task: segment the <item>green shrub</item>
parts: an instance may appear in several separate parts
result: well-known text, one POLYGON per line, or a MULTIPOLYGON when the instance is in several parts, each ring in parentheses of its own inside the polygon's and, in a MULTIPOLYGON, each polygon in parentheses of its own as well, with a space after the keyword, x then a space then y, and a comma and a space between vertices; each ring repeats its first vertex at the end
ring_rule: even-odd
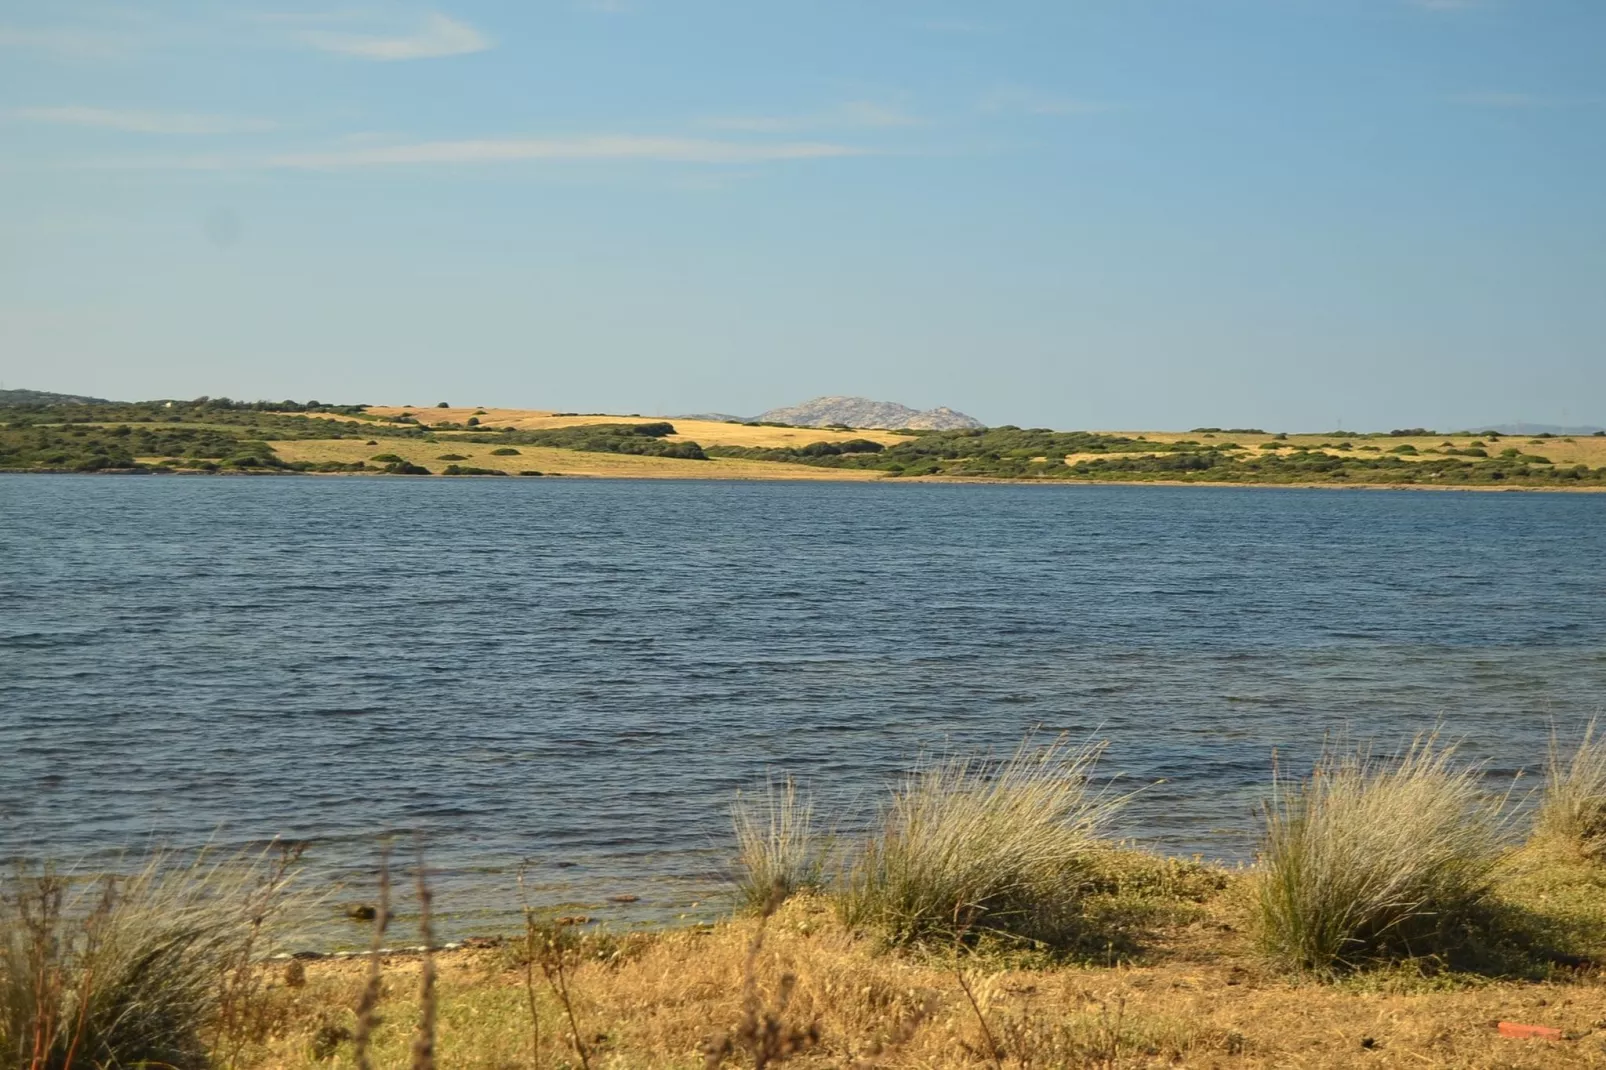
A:
POLYGON ((1383 958, 1451 953, 1488 899, 1506 828, 1505 798, 1487 798, 1478 768, 1455 763, 1455 747, 1440 747, 1435 737, 1418 737, 1397 761, 1376 761, 1368 754, 1324 753, 1309 779, 1294 784, 1278 778, 1267 811, 1259 881, 1258 918, 1263 948, 1288 968, 1328 973, 1383 958))
POLYGON ((383 453, 369 458, 374 462, 393 465, 406 463, 403 457, 393 453, 383 453))
POLYGON ((441 474, 448 476, 501 476, 506 474, 499 470, 454 464, 448 464, 441 474))
POLYGON ((491 455, 496 456, 515 456, 520 455, 520 450, 510 447, 501 447, 491 451, 491 455))
POLYGON ((450 453, 437 456, 437 460, 456 462, 468 459, 463 455, 450 453))
POLYGON ((772 781, 767 781, 762 794, 747 797, 739 793, 730 811, 737 847, 736 883, 740 900, 751 909, 762 909, 778 895, 783 898, 801 891, 820 889, 824 884, 825 842, 813 825, 813 802, 800 793, 794 781, 788 776, 779 787, 772 781))
POLYGON ((1606 737, 1596 737, 1597 721, 1591 720, 1586 726, 1579 744, 1570 757, 1564 760, 1559 741, 1553 732, 1550 748, 1546 789, 1536 817, 1535 830, 1537 836, 1565 844, 1588 856, 1606 859, 1606 737))
POLYGON ((427 468, 404 461, 387 464, 384 471, 390 474, 413 475, 428 475, 432 473, 427 468))
POLYGON ((1028 739, 1001 765, 963 757, 940 761, 912 775, 894 793, 881 812, 878 825, 850 856, 839 903, 845 923, 874 926, 895 943, 957 939, 969 933, 987 932, 1056 943, 1069 936, 1100 851, 1102 832, 1123 801, 1092 790, 1089 777, 1105 745, 1069 746, 1063 738, 1040 748, 1028 739))

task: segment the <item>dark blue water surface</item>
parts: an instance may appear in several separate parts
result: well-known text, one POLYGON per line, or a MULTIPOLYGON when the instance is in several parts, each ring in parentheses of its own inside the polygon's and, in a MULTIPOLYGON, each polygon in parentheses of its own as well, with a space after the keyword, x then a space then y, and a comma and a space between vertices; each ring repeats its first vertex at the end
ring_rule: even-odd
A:
POLYGON ((313 867, 365 887, 383 834, 420 835, 456 932, 500 927, 517 901, 513 872, 526 859, 537 899, 580 903, 624 922, 716 910, 732 791, 774 771, 798 774, 850 825, 923 750, 1010 747, 1032 726, 1111 740, 1105 770, 1147 787, 1128 808, 1123 831, 1165 851, 1245 858, 1275 749, 1285 761, 1308 757, 1330 730, 1394 743, 1439 721, 1496 770, 1539 766, 1552 720, 1567 728, 1594 714, 1606 692, 1606 495, 1148 487, 623 481, 14 476, 0 480, 0 855, 95 861, 152 845, 249 844, 275 835, 309 840, 313 867), (623 892, 642 897, 630 908, 605 902, 623 892))

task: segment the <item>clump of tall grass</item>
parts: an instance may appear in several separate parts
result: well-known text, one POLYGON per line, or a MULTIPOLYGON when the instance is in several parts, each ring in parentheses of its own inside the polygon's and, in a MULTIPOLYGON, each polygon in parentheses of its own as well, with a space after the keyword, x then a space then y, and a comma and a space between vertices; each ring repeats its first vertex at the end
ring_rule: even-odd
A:
POLYGON ((747 796, 739 792, 730 813, 737 846, 736 889, 742 904, 754 910, 762 910, 778 893, 783 899, 802 891, 818 890, 823 886, 827 840, 815 828, 813 802, 788 775, 780 785, 769 779, 761 793, 747 796))
POLYGON ((1417 737, 1401 757, 1379 761, 1367 753, 1324 752, 1308 779, 1294 783, 1278 776, 1266 814, 1258 904, 1262 944, 1272 957, 1293 968, 1326 973, 1393 956, 1443 955, 1453 951, 1490 899, 1496 867, 1504 851, 1508 822, 1507 798, 1488 795, 1478 767, 1457 762, 1454 745, 1443 746, 1431 735, 1417 737))
POLYGON ((52 872, 18 872, 0 894, 0 1065, 45 1070, 155 1065, 181 1070, 233 1063, 251 1030, 261 974, 253 965, 263 950, 272 921, 287 906, 294 852, 281 855, 197 859, 183 866, 158 856, 133 876, 77 880, 52 872))
POLYGON ((849 859, 839 900, 843 920, 851 926, 875 926, 895 943, 956 939, 971 933, 989 932, 1053 943, 1069 934, 1105 844, 1101 834, 1125 799, 1094 788, 1090 778, 1105 744, 1072 745, 1063 737, 1045 746, 1027 738, 1007 761, 995 762, 958 756, 938 761, 908 777, 893 793, 879 815, 878 825, 849 859))
POLYGON ((1549 757, 1547 786, 1536 817, 1535 830, 1537 837, 1570 846, 1587 857, 1606 858, 1606 736, 1596 737, 1597 721, 1592 719, 1585 728, 1582 738, 1570 757, 1564 757, 1559 740, 1552 734, 1549 757))

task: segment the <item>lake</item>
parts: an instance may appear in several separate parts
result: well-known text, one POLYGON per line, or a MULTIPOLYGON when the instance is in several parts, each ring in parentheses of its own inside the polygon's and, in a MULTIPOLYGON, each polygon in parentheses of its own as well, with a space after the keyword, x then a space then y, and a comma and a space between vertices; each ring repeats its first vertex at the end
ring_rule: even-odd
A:
POLYGON ((1540 766, 1552 721, 1574 731, 1606 696, 1606 495, 1185 487, 47 475, 0 477, 0 857, 100 866, 152 846, 249 845, 277 836, 307 841, 314 875, 348 882, 347 898, 370 896, 379 841, 393 834, 404 862, 423 843, 449 936, 507 928, 522 864, 537 902, 574 904, 620 925, 718 914, 733 792, 790 772, 850 828, 924 752, 1010 749, 1029 729, 1111 741, 1103 771, 1138 792, 1120 830, 1159 851, 1245 861, 1273 761, 1297 768, 1334 732, 1392 747, 1439 722, 1499 776, 1540 766))

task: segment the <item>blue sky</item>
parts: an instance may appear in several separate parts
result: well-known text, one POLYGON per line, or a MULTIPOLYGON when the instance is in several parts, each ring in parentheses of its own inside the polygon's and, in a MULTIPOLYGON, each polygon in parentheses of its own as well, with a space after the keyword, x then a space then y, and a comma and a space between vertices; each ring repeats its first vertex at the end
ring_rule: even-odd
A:
POLYGON ((0 378, 8 385, 126 397, 221 395, 426 404, 435 401, 632 412, 754 411, 830 392, 957 407, 993 423, 1104 428, 1454 426, 1508 420, 1606 424, 1606 4, 1588 0, 1128 0, 747 3, 644 0, 404 3, 0 3, 0 378))

